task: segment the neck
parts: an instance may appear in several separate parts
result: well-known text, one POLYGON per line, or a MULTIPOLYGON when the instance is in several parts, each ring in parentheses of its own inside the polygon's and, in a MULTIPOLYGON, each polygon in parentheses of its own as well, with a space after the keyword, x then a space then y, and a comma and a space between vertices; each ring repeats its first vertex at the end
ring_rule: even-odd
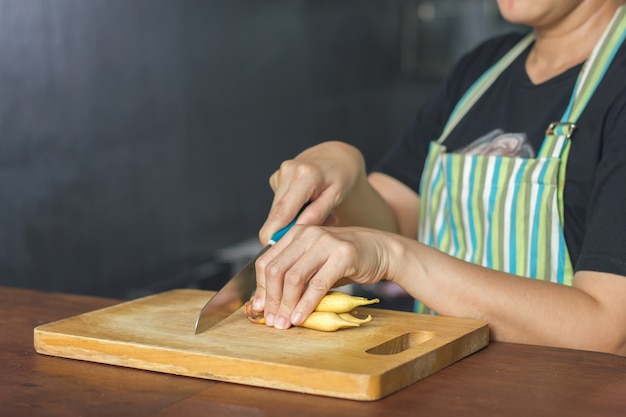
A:
POLYGON ((587 3, 583 2, 579 7, 557 22, 549 25, 534 27, 535 41, 526 62, 526 70, 530 79, 536 84, 546 81, 579 64, 588 59, 597 43, 610 22, 616 10, 622 2, 605 1, 599 4, 593 2, 587 3))

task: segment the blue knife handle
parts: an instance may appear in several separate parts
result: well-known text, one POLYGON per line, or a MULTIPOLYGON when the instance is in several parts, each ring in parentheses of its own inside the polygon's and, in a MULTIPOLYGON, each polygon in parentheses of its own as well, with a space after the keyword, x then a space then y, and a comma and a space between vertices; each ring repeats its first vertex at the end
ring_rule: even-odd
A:
POLYGON ((296 222, 299 216, 304 210, 308 205, 308 203, 302 207, 298 213, 290 223, 286 226, 279 230, 273 235, 268 243, 269 245, 273 245, 279 241, 291 228, 296 222))

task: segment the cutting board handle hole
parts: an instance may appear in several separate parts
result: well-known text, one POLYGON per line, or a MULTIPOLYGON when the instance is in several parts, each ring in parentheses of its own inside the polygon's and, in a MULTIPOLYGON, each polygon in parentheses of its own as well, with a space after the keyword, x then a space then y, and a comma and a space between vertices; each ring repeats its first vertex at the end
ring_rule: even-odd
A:
POLYGON ((416 332, 408 332, 380 344, 376 346, 366 350, 366 353, 377 355, 392 355, 397 354, 432 339, 434 336, 433 332, 421 331, 416 332))

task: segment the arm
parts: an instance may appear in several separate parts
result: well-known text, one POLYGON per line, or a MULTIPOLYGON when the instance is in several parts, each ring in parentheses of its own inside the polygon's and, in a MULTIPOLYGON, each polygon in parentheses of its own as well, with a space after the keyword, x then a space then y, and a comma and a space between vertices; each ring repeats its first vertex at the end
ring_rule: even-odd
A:
MULTIPOLYGON (((270 184, 274 192, 274 199, 267 220, 260 230, 259 237, 263 245, 269 240, 272 234, 289 223, 305 203, 310 202, 309 206, 299 215, 298 224, 327 225, 356 225, 395 232, 399 229, 395 214, 385 200, 368 181, 363 155, 354 147, 343 142, 326 142, 305 150, 293 159, 283 162, 280 167, 270 178, 270 184)), ((403 185, 396 181, 398 187, 403 185)))
POLYGON ((405 240, 399 245, 391 244, 400 252, 393 256, 394 271, 389 271, 391 278, 410 293, 441 314, 482 319, 489 322, 493 340, 602 351, 626 355, 626 277, 612 274, 588 271, 577 272, 572 287, 511 275, 470 264, 447 255, 414 241, 405 240))
MULTIPOLYGON (((626 276, 590 271, 580 271, 575 275, 572 287, 506 274, 464 262, 410 240, 406 240, 408 254, 396 255, 394 279, 399 285, 440 313, 454 316, 479 318, 489 322, 493 340, 571 347, 592 350, 605 351, 626 355, 626 276), (405 265, 403 260, 411 260, 405 265)), ((369 178, 372 186, 388 203, 394 213, 403 235, 416 238, 419 198, 410 188, 386 174, 372 173, 369 178)))
POLYGON ((415 239, 417 238, 419 211, 419 196, 411 189, 403 183, 388 175, 379 172, 375 172, 369 175, 369 184, 381 197, 386 203, 393 215, 397 227, 396 231, 402 235, 415 239))
POLYGON ((361 284, 372 284, 384 279, 392 280, 435 310, 444 315, 482 319, 489 323, 493 340, 544 345, 609 352, 626 356, 626 277, 607 273, 583 271, 577 273, 572 287, 512 275, 467 263, 398 234, 355 227, 342 227, 294 226, 293 230, 257 261, 257 278, 259 287, 263 289, 267 324, 280 329, 288 328, 292 324, 299 324, 309 315, 326 292, 340 279, 344 277, 361 284))
MULTIPOLYGON (((285 321, 279 328, 296 324, 311 312, 319 300, 339 278, 346 277, 363 284, 371 284, 383 279, 392 280, 439 313, 452 316, 477 318, 489 322, 492 340, 557 346, 602 351, 626 355, 626 276, 589 271, 576 273, 572 287, 507 274, 461 261, 413 240, 416 228, 419 197, 400 182, 384 174, 374 173, 369 176, 370 189, 385 200, 405 237, 392 233, 351 227, 333 228, 298 228, 258 264, 260 287, 264 289, 267 276, 272 275, 271 285, 285 283, 280 300, 270 298, 267 310, 273 316, 282 316, 285 321)), ((345 216, 345 206, 338 210, 339 216, 345 216)), ((270 324, 274 324, 275 317, 270 317, 270 324)))

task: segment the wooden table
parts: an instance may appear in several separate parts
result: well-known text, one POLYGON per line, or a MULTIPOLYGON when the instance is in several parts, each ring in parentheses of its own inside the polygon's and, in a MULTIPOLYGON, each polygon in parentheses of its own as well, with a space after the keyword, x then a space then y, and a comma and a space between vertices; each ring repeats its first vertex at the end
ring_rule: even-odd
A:
POLYGON ((33 329, 38 325, 117 303, 118 300, 0 287, 0 415, 4 417, 15 416, 153 416, 278 417, 335 416, 339 417, 402 416, 601 416, 626 416, 626 358, 607 354, 561 349, 493 342, 483 350, 382 400, 371 402, 344 400, 203 380, 39 355, 33 349, 33 329))

